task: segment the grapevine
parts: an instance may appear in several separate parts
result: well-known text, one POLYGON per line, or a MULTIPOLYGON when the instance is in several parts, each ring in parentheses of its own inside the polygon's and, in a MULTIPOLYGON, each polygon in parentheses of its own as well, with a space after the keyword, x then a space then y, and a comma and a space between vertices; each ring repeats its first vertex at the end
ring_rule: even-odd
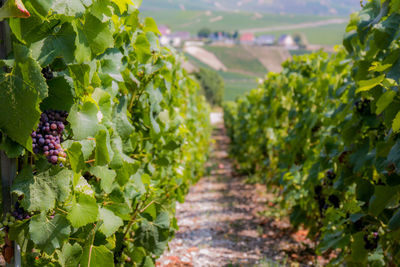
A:
POLYGON ((343 44, 344 48, 338 47, 336 53, 331 55, 321 52, 296 57, 291 61, 284 63, 282 73, 269 73, 262 86, 242 98, 225 106, 225 123, 232 141, 230 153, 237 162, 240 171, 256 174, 260 179, 280 191, 283 196, 282 205, 288 209, 292 224, 297 227, 301 225, 309 230, 309 237, 318 244, 316 253, 334 252, 336 256, 330 265, 365 266, 397 266, 400 262, 398 232, 400 228, 399 192, 399 147, 400 113, 398 86, 399 80, 399 34, 400 16, 398 12, 398 1, 368 1, 359 12, 352 15, 343 44))
POLYGON ((209 148, 210 127, 209 120, 209 107, 201 93, 199 86, 181 66, 182 58, 168 48, 159 46, 160 33, 154 19, 140 17, 138 1, 24 1, 24 17, 15 8, 14 1, 8 0, 0 19, 6 18, 11 31, 12 51, 5 60, 0 60, 0 116, 0 149, 10 158, 17 158, 17 175, 10 190, 16 203, 10 214, 3 214, 2 240, 5 260, 12 260, 13 243, 21 246, 22 266, 154 266, 155 259, 162 254, 177 229, 175 214, 175 201, 183 201, 189 187, 202 176, 209 148))

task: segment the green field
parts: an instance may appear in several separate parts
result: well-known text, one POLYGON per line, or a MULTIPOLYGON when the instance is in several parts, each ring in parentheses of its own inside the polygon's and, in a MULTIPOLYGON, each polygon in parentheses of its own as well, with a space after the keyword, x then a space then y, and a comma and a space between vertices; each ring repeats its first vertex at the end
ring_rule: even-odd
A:
POLYGON ((262 18, 256 17, 254 13, 246 12, 226 12, 216 11, 207 13, 207 11, 189 10, 184 11, 174 10, 158 10, 150 11, 144 10, 141 15, 142 17, 151 16, 155 18, 157 24, 164 24, 169 26, 174 31, 188 31, 195 35, 202 27, 207 27, 215 31, 231 31, 273 26, 278 26, 291 25, 306 22, 311 22, 325 20, 335 17, 327 16, 305 15, 291 15, 261 14, 262 18), (222 19, 217 21, 211 21, 218 17, 222 17, 222 19))
MULTIPOLYGON (((205 46, 204 48, 213 53, 220 59, 229 70, 226 72, 218 71, 219 75, 221 75, 224 80, 225 84, 224 101, 231 101, 244 94, 252 89, 257 87, 257 78, 264 77, 268 72, 257 59, 248 53, 240 46, 227 47, 205 46)), ((188 54, 185 54, 186 58, 194 65, 196 66, 210 69, 210 67, 192 56, 188 54)))
POLYGON ((257 75, 255 76, 263 75, 267 72, 266 68, 261 64, 257 58, 252 55, 241 46, 236 45, 231 47, 209 46, 205 46, 204 48, 209 51, 215 54, 220 61, 227 67, 229 71, 252 75, 257 75))
POLYGON ((286 30, 269 32, 259 33, 256 35, 269 34, 273 34, 278 37, 283 34, 290 34, 292 35, 298 33, 303 33, 306 37, 309 43, 311 44, 330 45, 334 45, 341 44, 345 33, 346 24, 331 24, 333 25, 328 25, 311 28, 306 28, 291 30, 286 30))

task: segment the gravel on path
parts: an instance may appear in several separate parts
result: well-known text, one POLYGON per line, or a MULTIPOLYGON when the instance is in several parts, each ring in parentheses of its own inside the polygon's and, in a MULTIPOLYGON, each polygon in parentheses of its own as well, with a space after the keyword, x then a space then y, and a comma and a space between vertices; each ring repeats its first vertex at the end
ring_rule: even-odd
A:
MULTIPOLYGON (((231 161, 227 155, 229 141, 225 134, 223 124, 219 123, 215 130, 213 136, 215 142, 210 161, 211 173, 192 187, 186 198, 185 203, 177 205, 177 217, 179 228, 175 238, 169 243, 169 249, 157 262, 157 266, 162 267, 183 266, 187 267, 224 266, 282 266, 270 263, 276 261, 283 262, 286 257, 298 257, 298 250, 304 250, 304 244, 308 242, 305 237, 306 232, 293 232, 288 221, 270 218, 260 215, 268 208, 268 204, 273 196, 266 193, 265 185, 255 184, 246 184, 243 177, 236 175, 233 170, 231 161)), ((312 265, 311 261, 300 266, 312 265)))

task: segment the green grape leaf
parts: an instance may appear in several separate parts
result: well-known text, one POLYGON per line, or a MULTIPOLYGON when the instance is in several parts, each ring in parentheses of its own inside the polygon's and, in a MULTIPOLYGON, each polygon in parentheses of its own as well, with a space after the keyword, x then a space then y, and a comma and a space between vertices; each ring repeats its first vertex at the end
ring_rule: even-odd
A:
POLYGON ((72 107, 69 115, 67 120, 68 120, 70 124, 76 140, 82 140, 87 138, 96 136, 97 132, 99 128, 97 115, 98 111, 97 107, 94 103, 90 102, 85 102, 81 108, 81 109, 78 108, 78 104, 76 104, 72 107))
POLYGON ((55 33, 52 34, 41 40, 31 44, 30 48, 32 52, 33 57, 39 62, 41 66, 46 66, 53 62, 56 57, 62 57, 66 63, 71 63, 74 61, 75 39, 75 33, 70 23, 64 23, 61 27, 61 29, 55 33))
POLYGON ((114 39, 113 38, 112 33, 109 28, 108 21, 107 23, 103 23, 98 19, 94 16, 90 14, 87 14, 83 28, 84 34, 86 35, 86 39, 92 51, 93 55, 97 55, 101 54, 108 48, 113 47, 114 43, 114 39))
POLYGON ((115 121, 116 129, 117 131, 123 141, 130 138, 131 134, 133 133, 135 129, 130 122, 127 116, 127 102, 126 98, 122 98, 115 112, 113 118, 114 123, 115 121))
POLYGON ((143 24, 145 24, 144 31, 149 31, 154 33, 157 34, 161 35, 161 34, 158 29, 157 25, 154 19, 150 17, 146 17, 145 19, 145 23, 143 24))
POLYGON ((48 81, 47 82, 49 89, 49 94, 47 98, 45 98, 41 104, 41 110, 47 110, 51 109, 56 110, 62 110, 69 111, 74 103, 75 93, 73 87, 73 83, 71 79, 66 79, 69 78, 65 76, 63 77, 56 77, 48 81))
POLYGON ((148 60, 151 56, 150 44, 145 35, 141 34, 142 35, 138 35, 138 36, 135 43, 137 57, 138 57, 139 62, 144 63, 148 60))
POLYGON ((375 191, 373 196, 371 197, 369 207, 369 213, 375 216, 378 216, 386 207, 396 195, 398 190, 397 187, 383 186, 375 186, 375 191))
POLYGON ((365 249, 364 234, 363 232, 358 232, 360 233, 357 233, 353 236, 354 240, 351 246, 352 250, 351 255, 353 262, 364 263, 366 262, 368 254, 368 251, 365 249))
POLYGON ((46 82, 41 73, 41 69, 38 63, 32 58, 28 49, 24 46, 20 45, 15 45, 14 50, 15 64, 11 73, 0 73, 0 88, 2 88, 2 92, 0 95, 0 114, 5 114, 0 117, 0 130, 12 139, 28 149, 32 150, 32 141, 30 135, 37 126, 40 116, 39 103, 43 98, 47 97, 48 89, 46 82))
POLYGON ((101 130, 96 134, 95 139, 96 141, 95 156, 96 154, 95 163, 97 166, 101 166, 105 165, 109 163, 113 155, 112 154, 113 152, 111 147, 110 140, 108 133, 106 130, 101 130))
POLYGON ((33 176, 32 170, 30 166, 27 166, 19 173, 14 182, 11 189, 13 193, 15 193, 19 196, 24 196, 20 204, 28 211, 46 211, 55 207, 55 202, 57 201, 64 202, 69 196, 70 192, 70 188, 69 186, 72 179, 73 173, 72 171, 66 169, 58 170, 51 169, 36 176, 33 176))
POLYGON ((79 142, 75 142, 68 148, 67 152, 70 164, 71 164, 71 168, 75 173, 79 173, 85 166, 85 165, 84 159, 82 151, 82 146, 79 142))
MULTIPOLYGON (((78 64, 82 64, 91 60, 92 55, 89 43, 81 25, 80 21, 72 21, 72 26, 76 34, 75 42, 75 46, 76 48, 74 54, 75 59, 78 64)), ((98 2, 100 1, 96 1, 96 3, 98 2)))
POLYGON ((86 64, 70 64, 72 65, 68 65, 69 72, 74 84, 75 90, 77 96, 82 96, 87 90, 89 86, 90 82, 90 65, 86 64))
POLYGON ((155 266, 153 261, 151 257, 150 256, 146 256, 143 260, 141 264, 140 263, 140 267, 153 267, 155 266))
POLYGON ((398 132, 400 129, 400 112, 398 112, 393 121, 392 127, 394 132, 398 132))
POLYGON ((396 212, 389 221, 388 226, 390 230, 395 231, 399 229, 400 227, 400 209, 396 211, 396 212))
POLYGON ((112 252, 104 246, 95 246, 91 245, 84 249, 84 251, 80 262, 80 266, 85 267, 110 267, 114 266, 114 256, 112 252))
POLYGON ((60 14, 71 17, 78 17, 84 13, 85 11, 85 7, 82 0, 52 0, 51 10, 56 14, 60 14))
POLYGON ((99 0, 94 2, 90 9, 91 14, 93 15, 102 22, 106 22, 108 20, 112 17, 112 12, 110 7, 110 3, 111 4, 109 0, 99 0))
POLYGON ((77 243, 73 245, 66 243, 63 247, 61 251, 57 251, 57 254, 60 261, 61 266, 64 267, 74 267, 79 265, 80 259, 82 255, 83 251, 82 247, 77 243))
POLYGON ((377 107, 376 112, 377 115, 381 114, 392 102, 395 96, 396 96, 396 92, 394 91, 388 91, 381 95, 376 104, 377 107))
POLYGON ((376 86, 381 84, 385 78, 385 76, 384 74, 375 78, 368 80, 359 81, 359 86, 357 90, 356 89, 356 93, 367 91, 368 91, 376 86))
POLYGON ((98 220, 99 210, 95 199, 85 194, 79 194, 74 197, 70 206, 69 211, 67 218, 71 223, 72 227, 81 227, 87 225, 87 224, 96 222, 98 220))
POLYGON ((103 223, 100 227, 99 230, 107 237, 111 236, 113 234, 122 226, 123 226, 123 222, 121 218, 120 217, 115 215, 112 211, 104 208, 100 208, 99 219, 103 221, 103 223))
POLYGON ((42 249, 50 256, 56 249, 61 247, 63 243, 67 240, 71 231, 69 223, 67 219, 63 216, 57 213, 54 218, 50 220, 46 217, 45 213, 41 213, 41 214, 33 216, 29 225, 29 230, 30 236, 33 242, 38 245, 42 249))
POLYGON ((95 176, 101 179, 101 186, 105 193, 109 194, 112 190, 114 181, 116 176, 116 172, 114 170, 110 170, 108 167, 102 166, 97 166, 95 167, 91 167, 89 170, 90 173, 95 176))
POLYGON ((158 214, 158 215, 154 223, 156 226, 162 229, 169 229, 170 226, 169 213, 165 211, 158 214))

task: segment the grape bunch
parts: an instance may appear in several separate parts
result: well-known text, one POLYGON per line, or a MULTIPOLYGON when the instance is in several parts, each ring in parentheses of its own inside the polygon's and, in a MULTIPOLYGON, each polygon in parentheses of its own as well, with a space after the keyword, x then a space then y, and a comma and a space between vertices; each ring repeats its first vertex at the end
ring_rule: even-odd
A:
POLYGON ((42 113, 40 121, 37 130, 31 133, 33 144, 33 152, 36 154, 43 154, 47 158, 49 162, 55 165, 59 162, 61 163, 65 161, 66 154, 61 146, 61 143, 63 140, 62 134, 65 128, 67 122, 66 120, 68 113, 64 111, 58 111, 50 110, 42 113))
POLYGON ((16 221, 20 221, 31 218, 30 214, 23 209, 23 207, 21 207, 19 202, 15 202, 14 210, 11 212, 13 213, 7 212, 2 222, 1 224, 0 222, 0 228, 13 226, 14 225, 16 221))
POLYGON ((54 76, 53 77, 53 73, 50 68, 51 67, 46 66, 48 67, 46 67, 42 69, 42 73, 46 80, 51 80, 54 76))
POLYGON ((19 202, 16 202, 14 207, 14 211, 10 214, 17 220, 31 219, 29 218, 31 218, 30 214, 26 211, 25 211, 23 207, 21 207, 19 202))
POLYGON ((1 224, 0 222, 0 227, 3 228, 1 227, 6 227, 11 226, 16 222, 16 218, 12 216, 12 214, 8 212, 7 211, 6 215, 3 220, 1 224))

